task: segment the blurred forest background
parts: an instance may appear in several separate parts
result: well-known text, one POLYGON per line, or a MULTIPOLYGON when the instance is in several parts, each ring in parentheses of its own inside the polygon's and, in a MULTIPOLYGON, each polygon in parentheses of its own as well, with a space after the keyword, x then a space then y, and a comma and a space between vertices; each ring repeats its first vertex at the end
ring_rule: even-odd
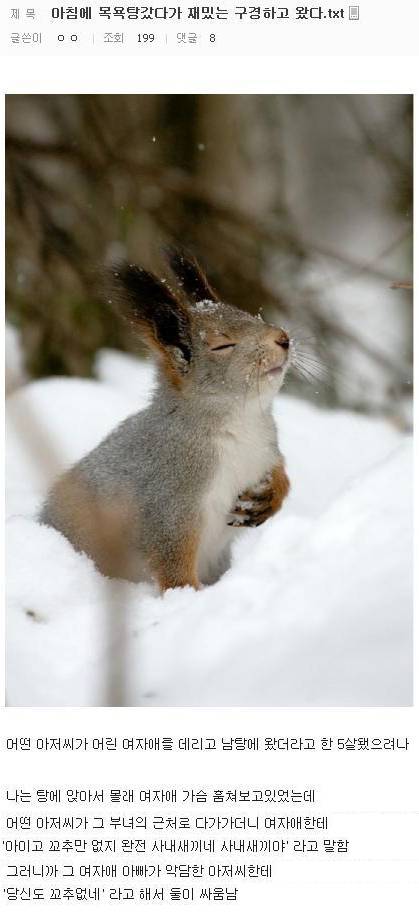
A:
POLYGON ((141 347, 100 299, 97 288, 97 268, 125 256, 167 277, 161 254, 162 245, 175 242, 190 249, 202 262, 214 286, 227 301, 269 319, 279 319, 301 342, 301 349, 319 356, 326 366, 322 380, 292 379, 286 388, 320 403, 387 415, 402 427, 408 427, 412 374, 412 96, 367 96, 188 95, 16 95, 7 97, 6 118, 7 185, 7 305, 9 322, 19 330, 29 377, 63 374, 90 376, 98 348, 113 347, 141 354, 141 347))

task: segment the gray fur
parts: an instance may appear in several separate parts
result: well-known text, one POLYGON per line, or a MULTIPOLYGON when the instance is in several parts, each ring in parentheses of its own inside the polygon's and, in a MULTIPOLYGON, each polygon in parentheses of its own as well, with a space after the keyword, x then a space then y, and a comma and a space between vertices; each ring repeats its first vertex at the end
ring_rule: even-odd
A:
MULTIPOLYGON (((105 574, 127 577, 132 580, 153 576, 156 559, 171 566, 181 544, 195 531, 202 528, 205 498, 223 460, 223 444, 228 443, 230 457, 232 438, 239 451, 244 449, 236 432, 242 416, 247 418, 251 407, 257 419, 257 427, 266 439, 266 469, 278 453, 270 404, 284 377, 288 358, 283 355, 283 367, 273 381, 266 369, 273 365, 273 344, 266 341, 270 326, 224 303, 207 302, 188 305, 189 333, 192 344, 192 358, 188 364, 174 345, 164 349, 179 375, 182 385, 176 386, 165 371, 161 369, 150 407, 124 420, 94 449, 69 470, 52 488, 41 511, 40 521, 61 531, 78 551, 87 552, 105 574), (213 351, 207 345, 213 335, 234 339, 235 347, 213 351), (103 557, 98 547, 102 537, 109 539, 103 557), (97 514, 96 526, 91 520, 97 514)), ((216 576, 226 564, 231 529, 227 528, 228 506, 225 510, 226 537, 208 568, 216 576)), ((242 487, 258 484, 244 481, 242 487)))

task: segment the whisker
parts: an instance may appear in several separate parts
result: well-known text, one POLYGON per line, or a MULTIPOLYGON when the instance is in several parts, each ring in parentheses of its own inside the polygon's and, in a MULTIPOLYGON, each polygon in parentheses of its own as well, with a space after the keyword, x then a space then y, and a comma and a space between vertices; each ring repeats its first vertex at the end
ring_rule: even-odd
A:
POLYGON ((315 380, 317 381, 323 379, 305 367, 300 365, 293 365, 293 369, 295 370, 297 374, 306 379, 311 381, 315 380))
POLYGON ((299 350, 293 352, 295 353, 296 357, 308 362, 317 364, 320 366, 325 366, 326 362, 319 357, 315 356, 310 353, 299 350))
POLYGON ((314 368, 309 366, 301 361, 294 361, 293 365, 292 366, 298 370, 304 370, 306 374, 307 373, 311 374, 311 377, 315 375, 317 371, 317 368, 314 368))
POLYGON ((319 369, 314 367, 313 368, 297 361, 291 365, 291 370, 293 367, 297 374, 307 380, 314 382, 322 382, 326 385, 332 386, 334 382, 344 389, 349 390, 353 383, 353 379, 349 374, 335 366, 331 367, 327 367, 319 369))
POLYGON ((320 380, 326 379, 329 374, 328 368, 321 365, 311 365, 302 361, 297 359, 292 360, 291 365, 294 369, 307 379, 320 380))
POLYGON ((290 368, 290 369, 295 371, 296 375, 307 381, 311 383, 313 382, 313 377, 303 368, 294 365, 294 366, 290 368))
POLYGON ((308 356, 321 361, 322 359, 318 351, 312 349, 308 350, 301 347, 299 343, 293 343, 293 347, 296 353, 308 356))
POLYGON ((292 345, 293 349, 296 353, 310 357, 314 359, 322 361, 321 352, 317 349, 310 347, 301 347, 301 342, 297 340, 293 340, 292 345))
POLYGON ((328 365, 315 352, 306 350, 305 348, 301 348, 299 342, 294 342, 292 346, 291 357, 291 364, 297 368, 303 368, 307 373, 311 373, 313 378, 320 379, 327 377, 330 371, 328 365))
POLYGON ((313 363, 306 360, 297 360, 299 359, 293 361, 293 364, 301 366, 310 371, 321 376, 325 376, 329 374, 329 369, 326 365, 322 364, 313 363))

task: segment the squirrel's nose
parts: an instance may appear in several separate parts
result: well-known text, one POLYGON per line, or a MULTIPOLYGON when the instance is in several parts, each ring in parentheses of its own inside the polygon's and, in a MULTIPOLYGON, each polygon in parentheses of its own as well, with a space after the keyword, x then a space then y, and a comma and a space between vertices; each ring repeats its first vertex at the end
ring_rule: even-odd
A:
POLYGON ((284 350, 288 350, 290 345, 289 336, 285 330, 281 329, 271 329, 268 334, 267 337, 270 342, 280 347, 284 350))

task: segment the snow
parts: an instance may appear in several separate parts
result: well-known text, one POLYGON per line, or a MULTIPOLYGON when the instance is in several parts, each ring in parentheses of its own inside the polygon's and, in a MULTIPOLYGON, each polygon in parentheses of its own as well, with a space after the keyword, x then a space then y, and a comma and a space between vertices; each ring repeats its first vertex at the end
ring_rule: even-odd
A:
POLYGON ((102 385, 94 381, 59 378, 31 383, 15 392, 7 401, 6 417, 7 435, 6 464, 7 494, 6 502, 8 513, 34 513, 49 486, 57 475, 74 462, 84 453, 93 448, 108 431, 128 414, 136 410, 137 401, 107 384, 102 385))
POLYGON ((87 557, 77 554, 60 534, 37 523, 32 516, 54 476, 89 449, 122 418, 148 403, 154 373, 150 364, 111 350, 98 353, 95 381, 55 379, 26 384, 8 398, 8 567, 7 689, 8 705, 204 705, 367 706, 412 704, 411 541, 410 485, 412 476, 410 439, 386 422, 344 411, 327 411, 281 393, 275 403, 275 414, 293 488, 284 510, 261 527, 238 535, 231 568, 218 583, 197 593, 190 588, 169 591, 161 598, 151 584, 135 585, 103 579, 87 557))
POLYGON ((205 299, 205 300, 200 301, 193 304, 193 310, 198 313, 213 313, 219 311, 219 304, 212 300, 205 299))

